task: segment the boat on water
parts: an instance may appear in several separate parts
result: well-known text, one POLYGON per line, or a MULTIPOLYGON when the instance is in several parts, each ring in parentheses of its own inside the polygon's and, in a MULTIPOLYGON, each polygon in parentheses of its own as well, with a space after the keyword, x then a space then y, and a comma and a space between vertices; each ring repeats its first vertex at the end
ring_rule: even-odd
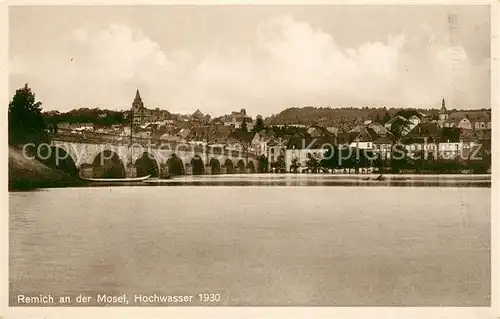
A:
POLYGON ((147 176, 131 178, 92 178, 84 177, 80 176, 80 179, 87 181, 96 182, 137 182, 144 181, 151 177, 151 175, 147 175, 147 176))
POLYGON ((364 181, 382 181, 386 180, 385 176, 384 176, 381 174, 376 177, 366 177, 361 179, 364 181))

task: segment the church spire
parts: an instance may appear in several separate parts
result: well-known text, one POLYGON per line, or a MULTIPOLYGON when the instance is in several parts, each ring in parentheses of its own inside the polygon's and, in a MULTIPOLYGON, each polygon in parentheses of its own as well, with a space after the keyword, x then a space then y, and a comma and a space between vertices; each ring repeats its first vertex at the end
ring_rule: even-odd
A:
POLYGON ((134 105, 136 103, 142 103, 142 100, 138 89, 137 88, 135 97, 134 101, 134 105))
POLYGON ((137 89, 135 97, 133 102, 132 105, 134 109, 140 109, 144 107, 144 105, 143 103, 138 89, 137 89))
POLYGON ((446 107, 445 106, 445 100, 443 97, 442 102, 441 113, 446 113, 447 111, 446 107))

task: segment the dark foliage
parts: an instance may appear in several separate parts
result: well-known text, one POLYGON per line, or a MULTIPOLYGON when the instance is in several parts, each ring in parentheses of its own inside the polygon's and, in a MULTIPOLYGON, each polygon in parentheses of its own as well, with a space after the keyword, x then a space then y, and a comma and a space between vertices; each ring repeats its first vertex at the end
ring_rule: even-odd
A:
POLYGON ((275 163, 271 163, 271 169, 273 169, 278 173, 285 173, 286 171, 286 164, 284 155, 279 155, 276 162, 275 163))
POLYGON ((265 129, 264 123, 262 117, 262 116, 258 115, 256 118, 256 120, 255 124, 253 128, 253 132, 257 133, 265 129))
POLYGON ((246 118, 244 117, 242 121, 241 128, 241 129, 243 132, 247 132, 248 130, 247 121, 246 123, 246 118))
POLYGON ((440 131, 440 136, 441 140, 446 141, 455 142, 459 142, 460 138, 461 131, 460 128, 456 127, 443 127, 440 131))
POLYGON ((8 119, 9 145, 17 145, 29 143, 39 144, 48 142, 48 136, 43 118, 41 114, 41 105, 43 104, 35 99, 35 95, 28 86, 28 84, 17 90, 12 100, 9 104, 8 119))
POLYGON ((390 165, 391 169, 393 173, 398 173, 402 170, 408 167, 408 155, 405 147, 401 144, 395 144, 392 148, 391 152, 390 165))
MULTIPOLYGON (((291 161, 290 171, 293 173, 298 173, 299 171, 300 164, 298 160, 298 158, 293 158, 291 161)), ((283 160, 284 162, 284 159, 283 160)))
POLYGON ((268 171, 268 158, 264 155, 262 155, 258 157, 259 163, 259 172, 262 173, 267 173, 268 171))
POLYGON ((47 112, 43 114, 45 121, 48 125, 52 125, 63 122, 74 123, 93 123, 99 125, 128 124, 130 121, 130 111, 114 111, 105 109, 93 108, 94 109, 86 108, 79 108, 64 113, 60 113, 56 111, 47 112))
POLYGON ((273 126, 272 129, 276 136, 277 137, 291 136, 297 134, 298 134, 303 137, 308 137, 307 129, 302 127, 286 126, 286 125, 282 127, 273 126))

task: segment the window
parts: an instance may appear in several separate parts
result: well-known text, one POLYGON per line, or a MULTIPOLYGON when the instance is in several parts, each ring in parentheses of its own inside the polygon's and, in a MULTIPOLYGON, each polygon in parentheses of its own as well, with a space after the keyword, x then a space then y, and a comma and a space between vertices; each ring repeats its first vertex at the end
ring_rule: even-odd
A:
POLYGON ((488 122, 487 124, 487 128, 490 129, 491 129, 491 122, 488 122))
POLYGON ((481 122, 481 128, 485 128, 485 123, 483 122, 481 122))
POLYGON ((480 122, 475 122, 475 128, 478 129, 480 124, 478 123, 480 122))

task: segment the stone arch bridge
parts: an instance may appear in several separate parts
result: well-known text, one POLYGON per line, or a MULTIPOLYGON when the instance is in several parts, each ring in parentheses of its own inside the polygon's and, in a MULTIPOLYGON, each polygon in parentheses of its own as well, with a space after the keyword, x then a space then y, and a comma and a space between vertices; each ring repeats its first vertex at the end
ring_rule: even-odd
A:
POLYGON ((51 137, 50 147, 45 149, 42 159, 48 164, 73 174, 89 177, 131 177, 151 175, 155 177, 162 177, 180 175, 221 174, 242 173, 254 173, 259 171, 259 162, 255 154, 228 150, 221 146, 198 146, 187 144, 155 142, 148 139, 127 137, 107 134, 87 133, 79 134, 69 133, 55 134, 51 137))

